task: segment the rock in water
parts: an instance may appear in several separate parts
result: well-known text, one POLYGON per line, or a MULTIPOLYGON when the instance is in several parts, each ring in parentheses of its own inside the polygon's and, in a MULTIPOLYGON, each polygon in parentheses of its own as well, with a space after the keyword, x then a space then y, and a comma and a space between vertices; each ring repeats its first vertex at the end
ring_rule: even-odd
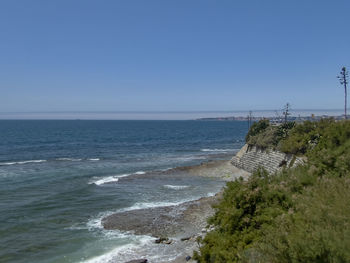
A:
POLYGON ((157 239, 156 238, 155 243, 159 244, 160 243, 166 244, 170 244, 174 241, 166 237, 161 237, 157 239))
POLYGON ((167 244, 168 244, 168 245, 172 243, 174 241, 170 240, 168 240, 162 243, 167 244))
POLYGON ((161 237, 157 239, 156 238, 155 243, 164 243, 168 241, 169 239, 166 237, 161 237))

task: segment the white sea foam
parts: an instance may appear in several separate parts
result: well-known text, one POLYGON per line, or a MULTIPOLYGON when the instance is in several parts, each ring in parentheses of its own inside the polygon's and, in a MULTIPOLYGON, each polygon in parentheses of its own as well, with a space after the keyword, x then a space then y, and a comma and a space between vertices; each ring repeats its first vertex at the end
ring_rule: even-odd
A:
POLYGON ((90 231, 98 230, 98 229, 106 231, 108 230, 104 230, 102 223, 103 218, 107 217, 113 214, 123 212, 136 210, 149 208, 162 207, 172 206, 181 204, 186 202, 196 200, 194 199, 186 199, 188 200, 184 200, 176 202, 138 202, 133 205, 132 206, 112 211, 107 211, 99 213, 96 217, 91 218, 86 224, 86 226, 73 225, 70 229, 87 229, 90 231))
POLYGON ((190 156, 186 157, 182 156, 184 157, 179 157, 173 158, 177 160, 187 162, 185 161, 199 160, 203 160, 208 158, 204 156, 190 156))
MULTIPOLYGON (((156 202, 138 202, 133 205, 129 207, 123 208, 116 211, 117 212, 122 212, 135 210, 151 208, 160 207, 165 207, 179 205, 188 202, 197 200, 201 197, 191 197, 193 198, 188 198, 176 201, 168 202, 154 201, 156 202)), ((208 196, 212 196, 216 194, 214 193, 208 193, 207 197, 208 196)))
MULTIPOLYGON (((102 255, 96 256, 92 258, 81 262, 88 263, 120 263, 125 262, 131 260, 136 260, 142 258, 147 258, 149 262, 157 263, 164 262, 169 262, 176 259, 180 255, 184 252, 182 246, 172 245, 166 245, 154 244, 155 237, 145 236, 135 236, 130 239, 131 243, 120 246, 113 249, 102 255)), ((177 244, 178 241, 174 240, 174 244, 177 244)))
POLYGON ((8 162, 0 163, 0 166, 9 165, 23 164, 32 163, 40 163, 48 161, 46 160, 26 160, 28 161, 24 161, 8 162))
POLYGON ((102 185, 108 183, 115 183, 119 181, 119 178, 127 177, 131 175, 141 175, 147 173, 143 171, 138 171, 138 172, 127 174, 116 175, 112 176, 100 177, 94 177, 88 184, 102 185))
POLYGON ((185 189, 189 187, 188 185, 164 185, 165 188, 176 190, 180 190, 185 189))
POLYGON ((101 185, 103 184, 115 182, 118 182, 119 178, 116 176, 107 176, 109 177, 104 177, 100 179, 93 182, 89 182, 89 184, 101 185))
POLYGON ((97 215, 92 218, 89 219, 86 223, 82 224, 81 223, 73 225, 67 229, 76 230, 87 230, 96 234, 97 235, 101 235, 105 238, 123 238, 131 236, 129 235, 133 236, 133 234, 129 232, 122 232, 118 230, 107 230, 103 228, 102 222, 103 218, 107 217, 117 212, 115 211, 104 211, 106 212, 101 212, 97 215))
POLYGON ((87 229, 90 231, 96 230, 97 229, 104 230, 102 223, 102 219, 113 214, 123 212, 142 209, 160 207, 164 207, 177 205, 198 199, 199 198, 196 198, 192 199, 185 199, 180 201, 174 202, 138 202, 133 205, 132 206, 120 209, 102 212, 100 213, 96 216, 90 219, 86 224, 86 226, 77 225, 73 225, 70 229, 87 229))
POLYGON ((162 262, 168 262, 176 258, 183 253, 183 247, 176 245, 178 241, 175 238, 174 242, 174 246, 155 244, 155 238, 150 236, 142 235, 135 235, 129 232, 121 232, 117 230, 104 230, 100 224, 97 225, 98 229, 93 229, 93 231, 103 235, 103 240, 109 240, 124 239, 124 244, 122 245, 118 245, 110 250, 101 255, 94 256, 91 258, 80 261, 86 263, 115 263, 120 262, 120 263, 135 259, 146 258, 151 262, 157 263, 162 262), (127 244, 125 244, 126 240, 127 244))
MULTIPOLYGON (((183 249, 181 246, 179 251, 177 246, 161 246, 158 244, 154 244, 154 237, 135 235, 129 232, 121 232, 117 230, 104 230, 102 223, 102 219, 115 213, 145 208, 160 207, 176 205, 186 202, 195 200, 199 198, 189 199, 174 202, 142 202, 136 203, 130 207, 113 211, 108 211, 100 213, 95 217, 90 219, 85 226, 85 228, 99 236, 102 235, 104 240, 110 240, 123 239, 125 238, 128 243, 124 245, 120 245, 101 255, 95 256, 89 259, 80 261, 86 263, 125 262, 129 260, 141 258, 146 258, 152 262, 165 262, 170 261, 179 256, 183 249)), ((72 229, 81 229, 82 226, 73 226, 72 229)), ((208 193, 207 196, 211 196, 216 193, 208 193)))
POLYGON ((91 161, 99 161, 101 159, 97 158, 91 158, 87 160, 91 161))
POLYGON ((0 163, 1 166, 8 165, 13 165, 17 163, 15 162, 6 162, 4 163, 0 163))
POLYGON ((102 212, 100 213, 96 216, 92 218, 86 223, 86 227, 89 231, 93 231, 97 229, 104 230, 102 223, 102 219, 113 214, 114 213, 116 213, 112 211, 105 211, 107 212, 102 212))
POLYGON ((56 160, 61 161, 80 161, 83 159, 77 158, 70 158, 65 157, 61 158, 57 158, 56 160))
POLYGON ((178 205, 187 201, 186 199, 186 201, 170 202, 138 202, 133 205, 130 207, 129 207, 119 210, 120 212, 136 210, 150 208, 161 207, 165 207, 169 206, 178 205))
POLYGON ((236 149, 202 149, 199 151, 206 152, 232 152, 238 150, 236 149))
POLYGON ((133 236, 132 239, 132 243, 127 244, 120 246, 117 247, 106 253, 102 255, 97 256, 82 262, 87 263, 96 263, 119 262, 124 262, 128 259, 135 257, 135 252, 136 252, 142 247, 146 247, 154 245, 154 237, 147 236, 143 235, 144 236, 133 236))
MULTIPOLYGON (((87 223, 83 224, 79 223, 72 226, 66 229, 73 230, 87 230, 97 237, 100 241, 104 242, 108 242, 121 241, 125 245, 119 245, 113 249, 102 255, 96 256, 86 260, 82 260, 81 262, 97 262, 95 263, 104 262, 124 262, 132 257, 140 246, 143 246, 146 242, 153 245, 155 237, 136 235, 128 231, 124 232, 117 230, 108 230, 104 229, 101 222, 103 218, 114 213, 110 211, 107 212, 99 213, 97 216, 89 220, 87 223), (125 260, 120 261, 122 255, 125 255, 125 260)), ((100 243, 95 245, 99 246, 100 243)))

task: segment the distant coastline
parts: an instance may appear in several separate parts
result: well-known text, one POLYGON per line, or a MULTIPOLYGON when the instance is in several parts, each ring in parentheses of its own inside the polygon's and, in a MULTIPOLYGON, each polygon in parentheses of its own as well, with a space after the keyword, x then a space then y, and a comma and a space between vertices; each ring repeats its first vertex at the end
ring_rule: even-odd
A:
MULTIPOLYGON (((288 121, 294 121, 298 122, 307 121, 317 121, 321 119, 329 118, 333 118, 336 120, 342 120, 344 119, 344 115, 335 115, 337 116, 329 115, 313 115, 309 116, 290 116, 288 117, 288 121)), ((232 116, 228 117, 219 117, 207 118, 203 118, 195 119, 198 121, 247 121, 248 117, 246 116, 242 116, 234 117, 236 116, 232 116)), ((284 121, 282 116, 275 117, 267 116, 269 117, 260 116, 258 117, 253 117, 252 116, 251 121, 258 121, 263 119, 267 119, 271 122, 280 122, 284 121)))
MULTIPOLYGON (((0 120, 199 120, 197 119, 210 120, 216 119, 225 120, 244 120, 249 113, 249 110, 234 110, 230 111, 94 111, 62 111, 40 112, 0 112, 0 120)), ((316 116, 341 116, 345 110, 341 109, 291 109, 291 116, 311 117, 312 113, 316 116)), ((275 118, 279 115, 282 115, 281 110, 256 110, 252 109, 252 116, 256 118, 275 118)))

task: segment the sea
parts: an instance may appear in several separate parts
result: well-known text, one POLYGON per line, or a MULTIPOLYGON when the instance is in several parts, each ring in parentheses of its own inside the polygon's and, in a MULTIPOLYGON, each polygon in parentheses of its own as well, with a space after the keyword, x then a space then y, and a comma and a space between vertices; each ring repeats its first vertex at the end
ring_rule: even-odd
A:
POLYGON ((234 121, 227 122, 213 121, 136 121, 72 120, 0 120, 0 262, 121 262, 140 257, 148 257, 151 262, 165 262, 170 255, 162 254, 154 244, 154 238, 116 230, 104 230, 101 222, 102 218, 117 212, 152 207, 173 205, 213 195, 219 191, 225 184, 222 180, 181 173, 161 173, 178 167, 193 166, 212 160, 230 159, 244 144, 244 137, 248 128, 246 122, 234 121))

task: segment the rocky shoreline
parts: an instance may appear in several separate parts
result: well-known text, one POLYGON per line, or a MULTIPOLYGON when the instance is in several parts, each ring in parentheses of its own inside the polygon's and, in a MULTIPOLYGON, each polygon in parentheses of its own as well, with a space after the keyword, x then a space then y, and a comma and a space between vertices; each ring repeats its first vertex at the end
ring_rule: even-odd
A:
MULTIPOLYGON (((214 214, 214 210, 211 206, 219 200, 222 191, 213 196, 200 198, 200 199, 172 206, 148 208, 129 211, 119 212, 104 218, 102 222, 104 228, 109 230, 116 229, 131 232, 137 235, 147 235, 155 237, 155 242, 162 246, 171 246, 183 252, 171 261, 166 261, 175 263, 186 262, 190 262, 194 250, 198 249, 198 245, 196 241, 197 237, 203 237, 208 230, 207 218, 214 214)), ((192 175, 219 178, 226 181, 230 181, 236 178, 249 176, 249 173, 233 166, 227 159, 223 161, 214 161, 203 163, 197 166, 176 168, 176 170, 180 170, 192 175)))
POLYGON ((102 220, 103 227, 108 230, 117 229, 123 231, 129 231, 137 235, 148 235, 159 238, 162 237, 173 237, 184 238, 188 236, 195 235, 199 229, 200 230, 206 226, 206 220, 203 219, 213 214, 213 210, 211 207, 217 200, 218 195, 211 197, 204 197, 198 200, 183 203, 178 205, 170 206, 141 209, 116 213, 107 217, 102 220), (196 227, 191 226, 192 222, 196 222, 196 227))

